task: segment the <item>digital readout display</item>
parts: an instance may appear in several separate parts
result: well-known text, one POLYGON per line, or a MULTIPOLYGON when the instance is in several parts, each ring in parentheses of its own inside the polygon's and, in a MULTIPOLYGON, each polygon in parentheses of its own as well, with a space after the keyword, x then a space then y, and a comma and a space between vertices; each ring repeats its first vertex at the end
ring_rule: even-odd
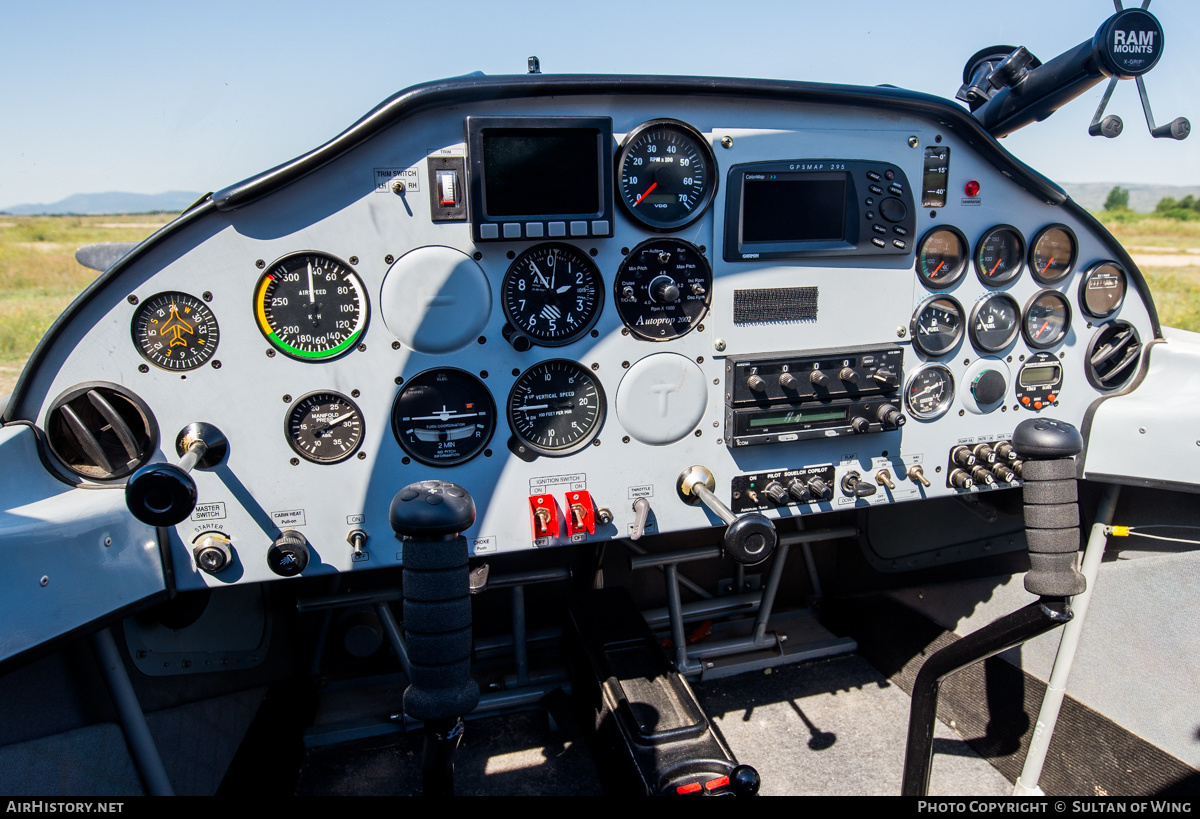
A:
POLYGON ((1021 387, 1035 387, 1056 384, 1060 378, 1060 367, 1052 365, 1047 366, 1029 366, 1022 369, 1019 376, 1021 387))
POLYGON ((742 223, 742 243, 769 243, 811 241, 841 241, 845 239, 846 178, 844 174, 798 174, 776 173, 757 174, 746 173, 743 182, 742 223))
POLYGON ((601 132, 591 128, 487 128, 482 131, 485 211, 488 217, 510 217, 593 216, 605 213, 601 198, 601 132))
POLYGON ((749 428, 754 429, 785 425, 842 420, 847 418, 848 412, 846 408, 836 409, 815 408, 790 410, 780 414, 759 415, 749 419, 749 428))

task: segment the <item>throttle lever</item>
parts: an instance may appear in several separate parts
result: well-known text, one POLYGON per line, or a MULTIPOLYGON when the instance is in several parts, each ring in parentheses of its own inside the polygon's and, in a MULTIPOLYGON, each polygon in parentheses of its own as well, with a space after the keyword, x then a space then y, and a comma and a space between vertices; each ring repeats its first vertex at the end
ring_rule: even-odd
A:
POLYGON ((691 466, 680 473, 677 482, 677 491, 681 499, 690 505, 702 504, 727 524, 723 545, 725 552, 735 561, 745 565, 754 565, 765 561, 774 552, 778 538, 773 522, 764 515, 754 512, 737 517, 713 492, 716 484, 713 474, 704 466, 691 466))
POLYGON ((149 464, 137 470, 127 481, 125 493, 127 507, 137 520, 153 526, 173 526, 187 518, 195 507, 197 496, 195 482, 189 473, 195 468, 212 468, 223 460, 227 451, 227 442, 223 433, 213 425, 201 422, 189 424, 176 437, 176 450, 182 457, 178 464, 158 463, 149 464))

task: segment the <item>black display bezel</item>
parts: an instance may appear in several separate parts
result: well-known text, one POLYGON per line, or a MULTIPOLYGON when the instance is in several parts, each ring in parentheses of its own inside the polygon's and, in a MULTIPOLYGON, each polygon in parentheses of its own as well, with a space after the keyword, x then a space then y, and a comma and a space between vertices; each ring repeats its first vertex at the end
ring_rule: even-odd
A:
POLYGON ((613 193, 613 131, 611 117, 466 117, 468 153, 468 206, 475 239, 564 238, 573 235, 569 230, 560 236, 551 236, 549 222, 588 222, 587 236, 611 236, 614 216, 613 193), (486 191, 488 169, 485 161, 484 142, 485 131, 510 129, 556 131, 563 132, 595 131, 595 181, 599 199, 595 210, 566 213, 548 212, 507 215, 489 213, 486 191), (485 238, 480 229, 485 225, 497 225, 497 236, 485 238), (505 225, 520 225, 520 236, 505 236, 505 225), (596 221, 607 222, 607 231, 593 232, 591 224, 596 221), (539 226, 532 234, 529 229, 530 225, 539 226))
POLYGON ((606 289, 601 271, 590 255, 578 246, 563 242, 545 242, 531 246, 516 256, 509 265, 502 279, 500 294, 501 305, 506 319, 510 325, 525 336, 533 344, 550 348, 570 345, 583 338, 594 328, 604 308, 606 289), (560 338, 546 338, 531 331, 522 317, 515 315, 510 307, 509 292, 514 273, 519 263, 535 253, 552 249, 569 252, 583 262, 585 267, 595 280, 595 306, 589 319, 573 332, 560 338))
POLYGON ((323 466, 341 463, 353 457, 361 448, 366 436, 366 426, 364 417, 361 409, 357 403, 347 396, 334 390, 316 390, 307 393, 296 399, 289 407, 284 417, 284 432, 286 440, 293 451, 302 458, 311 463, 323 466), (354 447, 348 452, 333 459, 321 459, 315 457, 297 444, 291 432, 291 424, 293 416, 298 408, 305 402, 315 396, 335 397, 351 407, 358 418, 361 426, 359 438, 354 447))
POLYGON ((792 160, 742 164, 733 166, 727 172, 723 259, 728 262, 868 255, 906 255, 912 253, 912 237, 916 230, 916 211, 910 185, 904 171, 896 165, 880 161, 828 159, 796 159, 792 160), (747 176, 780 175, 815 180, 845 180, 845 191, 842 207, 842 237, 838 239, 763 241, 746 241, 744 233, 745 189, 747 176), (901 203, 905 214, 897 221, 886 220, 878 210, 885 199, 895 199, 901 203))
POLYGON ((991 291, 975 302, 968 320, 967 332, 973 346, 979 351, 989 353, 997 353, 1013 345, 1020 335, 1023 322, 1023 316, 1021 305, 1010 295, 1006 292, 991 291), (985 304, 995 299, 1003 299, 1008 301, 1014 310, 1015 316, 1013 330, 1003 344, 996 346, 984 345, 977 337, 975 327, 976 319, 985 304))
POLYGON ((415 461, 434 467, 445 468, 457 466, 468 462, 487 450, 498 425, 497 409, 494 396, 483 381, 473 373, 454 367, 435 367, 416 374, 406 381, 394 398, 389 413, 389 420, 394 439, 404 452, 415 461), (454 460, 445 459, 439 460, 427 457, 405 444, 401 431, 399 412, 401 401, 414 386, 423 386, 421 379, 439 373, 450 373, 474 382, 482 391, 482 396, 486 398, 490 421, 489 428, 481 443, 468 454, 454 460))
POLYGON ((1037 231, 1029 243, 1027 254, 1027 264, 1034 279, 1043 285, 1054 286, 1062 283, 1075 271, 1079 256, 1079 241, 1075 233, 1069 226, 1059 223, 1053 223, 1045 226, 1037 231), (1043 236, 1052 230, 1061 230, 1069 236, 1072 244, 1072 255, 1065 271, 1059 276, 1055 278, 1043 277, 1038 270, 1035 258, 1037 245, 1043 236))
POLYGON ((625 212, 634 220, 652 231, 667 233, 682 229, 692 224, 706 213, 715 197, 719 183, 719 177, 716 158, 710 143, 696 128, 680 120, 661 118, 648 121, 636 127, 627 134, 619 147, 615 166, 616 172, 616 185, 618 189, 626 160, 636 140, 647 131, 657 129, 674 130, 695 144, 709 166, 708 177, 703 195, 692 211, 683 218, 664 221, 656 220, 634 210, 623 194, 619 193, 617 198, 625 212))
POLYGON ((948 301, 954 304, 962 321, 966 322, 966 314, 960 302, 952 296, 940 292, 923 299, 915 310, 911 319, 909 329, 914 349, 931 358, 939 358, 949 354, 960 346, 966 333, 966 327, 961 324, 953 342, 939 351, 934 351, 926 347, 920 339, 919 328, 919 318, 934 302, 942 300, 948 301))
POLYGON ((971 245, 964 233, 958 228, 952 225, 942 224, 934 227, 924 233, 916 245, 916 253, 914 263, 914 269, 921 283, 929 290, 942 291, 953 287, 962 280, 972 263, 971 258, 972 250, 971 245), (942 284, 938 284, 931 281, 922 273, 919 267, 926 243, 933 235, 944 231, 949 232, 955 235, 961 244, 963 256, 959 269, 954 278, 942 284))
POLYGON ((1082 277, 1079 286, 1078 297, 1080 308, 1084 314, 1099 321, 1106 321, 1114 317, 1122 307, 1128 290, 1129 278, 1128 273, 1123 266, 1113 260, 1105 260, 1095 263, 1088 268, 1082 277), (1103 314, 1096 313, 1088 309, 1086 298, 1088 284, 1100 269, 1111 265, 1121 273, 1122 279, 1121 295, 1114 308, 1103 314))
POLYGON ((1009 224, 997 224, 987 229, 972 249, 972 263, 978 280, 987 287, 1000 287, 1016 281, 1024 271, 1027 265, 1027 259, 1028 245, 1021 231, 1009 224), (1017 239, 1019 246, 1016 269, 1001 279, 989 279, 983 271, 979 259, 981 249, 986 240, 995 233, 1003 230, 1011 232, 1017 239))
POLYGON ((595 374, 578 362, 568 359, 548 359, 537 363, 524 370, 515 378, 506 401, 506 416, 515 443, 534 455, 555 458, 571 455, 584 449, 597 439, 607 419, 607 397, 600 381, 595 374), (598 401, 598 407, 595 424, 591 430, 582 436, 574 443, 562 448, 548 448, 531 441, 521 434, 513 412, 513 400, 518 386, 535 372, 542 368, 558 364, 565 364, 589 380, 595 388, 598 401))
POLYGON ((1064 341, 1071 331, 1072 313, 1069 299, 1061 291, 1050 289, 1044 289, 1038 291, 1027 301, 1022 310, 1021 317, 1021 334, 1030 348, 1041 350, 1047 350, 1056 346, 1064 341), (1065 311, 1065 320, 1061 333, 1050 342, 1040 342, 1033 338, 1028 331, 1027 320, 1028 314, 1033 305, 1040 299, 1048 295, 1059 300, 1065 311))

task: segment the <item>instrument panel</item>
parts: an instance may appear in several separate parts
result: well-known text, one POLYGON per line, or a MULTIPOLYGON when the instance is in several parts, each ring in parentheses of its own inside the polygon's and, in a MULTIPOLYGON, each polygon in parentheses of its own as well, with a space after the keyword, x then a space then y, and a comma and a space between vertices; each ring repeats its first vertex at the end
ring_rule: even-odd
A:
MULTIPOLYGON (((151 417, 155 460, 177 460, 177 432, 198 421, 221 429, 229 448, 221 464, 193 472, 200 496, 194 514, 170 531, 178 587, 193 588, 275 579, 266 555, 283 530, 303 533, 313 554, 304 575, 400 565, 403 550, 388 526, 388 505, 402 486, 430 477, 457 482, 473 494, 479 518, 467 537, 474 556, 628 537, 639 498, 650 502, 647 534, 710 528, 721 521, 676 496, 676 477, 693 464, 712 470, 725 503, 781 519, 1018 486, 1020 463, 955 467, 953 451, 1004 442, 1021 420, 1043 410, 1079 425, 1094 400, 1129 385, 1155 322, 1113 240, 1078 211, 1039 200, 961 132, 917 115, 808 100, 784 106, 749 97, 674 94, 526 96, 515 94, 414 111, 311 172, 233 210, 206 207, 185 216, 104 281, 56 337, 19 397, 16 413, 55 433, 49 462, 65 481, 120 488, 82 466, 90 446, 62 409, 78 408, 78 385, 101 384, 151 417), (197 564, 192 545, 215 532, 229 539, 233 559, 215 573, 197 564), (760 495, 755 477, 785 474, 792 489, 760 495)), ((103 450, 106 412, 91 399, 103 450)))

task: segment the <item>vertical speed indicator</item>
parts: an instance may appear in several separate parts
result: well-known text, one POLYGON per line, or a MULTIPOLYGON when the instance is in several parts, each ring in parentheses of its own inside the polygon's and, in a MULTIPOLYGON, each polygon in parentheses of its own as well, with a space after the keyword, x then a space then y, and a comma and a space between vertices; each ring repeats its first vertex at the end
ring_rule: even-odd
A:
POLYGON ((586 447, 598 433, 605 419, 606 401, 602 388, 587 368, 573 361, 558 359, 538 363, 520 375, 510 393, 507 408, 508 419, 518 445, 539 455, 557 457, 568 455, 586 447))
POLYGON ((656 231, 673 231, 689 225, 704 213, 716 192, 716 161, 708 141, 693 127, 677 120, 655 119, 638 126, 627 135, 618 153, 617 167, 619 199, 629 215, 642 224, 656 231))

